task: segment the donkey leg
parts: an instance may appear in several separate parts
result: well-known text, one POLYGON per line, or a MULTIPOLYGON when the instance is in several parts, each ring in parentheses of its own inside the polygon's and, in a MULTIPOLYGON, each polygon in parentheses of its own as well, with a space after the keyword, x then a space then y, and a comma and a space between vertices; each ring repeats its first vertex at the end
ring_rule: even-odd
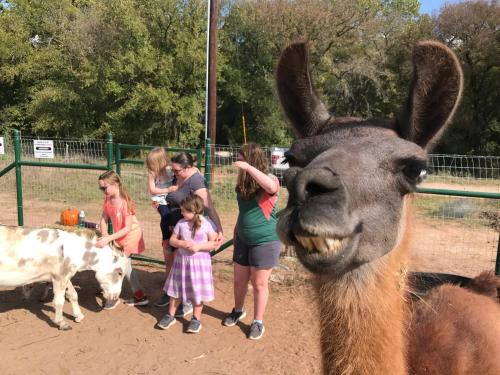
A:
POLYGON ((65 293, 67 286, 69 280, 65 279, 60 280, 53 280, 53 287, 54 297, 53 302, 55 311, 55 315, 54 322, 58 325, 60 330, 69 330, 72 328, 63 320, 63 308, 65 300, 65 293))
POLYGON ((75 322, 80 322, 84 319, 84 315, 81 311, 80 307, 78 303, 78 295, 74 287, 71 282, 70 280, 67 285, 67 290, 66 295, 72 306, 73 314, 75 318, 75 322))

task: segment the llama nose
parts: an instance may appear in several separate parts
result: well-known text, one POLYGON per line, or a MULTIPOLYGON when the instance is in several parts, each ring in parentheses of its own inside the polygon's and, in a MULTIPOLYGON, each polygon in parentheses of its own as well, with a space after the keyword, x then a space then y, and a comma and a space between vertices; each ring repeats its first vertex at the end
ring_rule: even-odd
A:
POLYGON ((332 170, 325 168, 305 168, 303 169, 295 167, 288 170, 285 175, 285 180, 291 196, 297 203, 301 203, 312 197, 323 194, 332 192, 338 189, 341 185, 340 179, 332 170))

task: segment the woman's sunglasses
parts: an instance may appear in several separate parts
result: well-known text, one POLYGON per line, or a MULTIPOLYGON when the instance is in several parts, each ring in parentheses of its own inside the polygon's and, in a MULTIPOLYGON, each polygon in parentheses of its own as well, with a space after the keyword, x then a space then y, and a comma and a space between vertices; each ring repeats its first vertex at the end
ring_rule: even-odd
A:
POLYGON ((175 174, 179 174, 184 168, 178 169, 176 169, 172 168, 172 172, 175 174))
POLYGON ((106 186, 99 186, 99 189, 103 192, 105 192, 108 187, 112 185, 108 185, 106 186))

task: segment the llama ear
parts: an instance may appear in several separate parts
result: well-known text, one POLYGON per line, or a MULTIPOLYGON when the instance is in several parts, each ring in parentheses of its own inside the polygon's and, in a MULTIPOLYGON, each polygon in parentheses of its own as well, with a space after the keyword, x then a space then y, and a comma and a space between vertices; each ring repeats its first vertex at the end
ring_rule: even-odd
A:
POLYGON ((409 140, 427 149, 437 140, 453 116, 461 97, 463 85, 463 74, 458 60, 454 53, 447 47, 440 43, 432 41, 422 41, 417 44, 413 52, 414 73, 409 95, 406 104, 402 109, 396 120, 396 129, 401 137, 409 140))
POLYGON ((285 113, 289 119, 296 134, 299 138, 311 136, 317 134, 318 130, 332 117, 314 90, 310 77, 309 66, 309 55, 307 47, 305 43, 300 42, 289 45, 282 53, 277 69, 277 87, 281 103, 285 113))

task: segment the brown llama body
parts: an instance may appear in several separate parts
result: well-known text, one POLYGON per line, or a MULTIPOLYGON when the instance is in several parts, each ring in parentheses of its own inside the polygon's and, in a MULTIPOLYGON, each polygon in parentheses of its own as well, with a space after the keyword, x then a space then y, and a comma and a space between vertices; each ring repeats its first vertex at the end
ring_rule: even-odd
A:
MULTIPOLYGON (((368 263, 339 278, 320 277, 316 279, 315 288, 320 307, 321 347, 323 355, 323 372, 328 375, 339 374, 406 374, 406 347, 405 326, 407 311, 405 298, 406 292, 406 262, 410 237, 410 215, 405 207, 404 225, 401 229, 401 235, 394 250, 372 263, 368 263)), ((407 199, 406 207, 410 206, 410 199, 407 199)))
POLYGON ((411 195, 426 174, 427 149, 441 136, 457 107, 463 86, 463 77, 458 60, 450 49, 438 42, 424 41, 416 46, 413 57, 414 75, 408 99, 395 120, 363 120, 351 118, 336 118, 330 114, 314 90, 310 76, 308 51, 303 43, 292 44, 282 53, 277 72, 277 85, 282 106, 296 134, 296 139, 286 154, 290 167, 284 175, 289 193, 288 203, 278 222, 278 233, 285 244, 294 246, 299 259, 315 276, 315 288, 320 314, 320 332, 323 372, 329 375, 438 375, 500 375, 500 306, 498 302, 498 277, 485 274, 478 276, 467 288, 445 285, 435 288, 423 299, 412 301, 407 284, 407 256, 410 240, 411 195))
POLYGON ((411 374, 420 375, 448 374, 453 375, 464 374, 493 375, 500 374, 500 306, 493 298, 478 294, 471 290, 453 285, 444 285, 432 290, 426 298, 413 306, 411 320, 408 343, 408 361, 411 374))

